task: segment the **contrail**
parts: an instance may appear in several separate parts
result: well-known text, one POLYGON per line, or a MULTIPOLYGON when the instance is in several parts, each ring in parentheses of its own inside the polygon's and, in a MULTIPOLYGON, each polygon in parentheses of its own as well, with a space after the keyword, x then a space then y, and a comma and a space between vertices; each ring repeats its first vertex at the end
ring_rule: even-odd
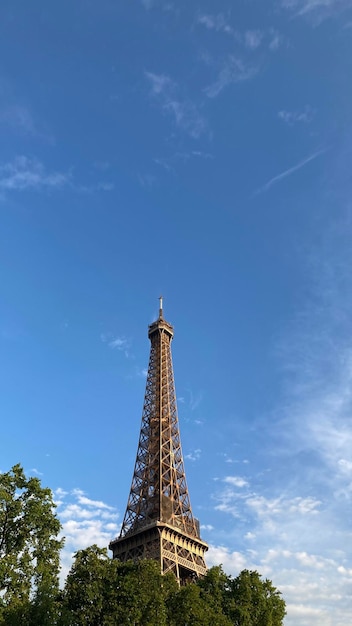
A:
POLYGON ((274 185, 283 179, 289 176, 303 167, 308 163, 316 158, 326 152, 325 148, 314 153, 290 168, 272 178, 263 186, 256 191, 255 195, 266 191, 274 185))

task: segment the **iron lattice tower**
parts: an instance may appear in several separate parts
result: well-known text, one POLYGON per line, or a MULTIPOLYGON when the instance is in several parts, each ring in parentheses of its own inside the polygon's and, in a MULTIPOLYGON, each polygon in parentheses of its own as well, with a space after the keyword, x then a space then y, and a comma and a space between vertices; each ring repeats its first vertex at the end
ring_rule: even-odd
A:
POLYGON ((110 542, 109 548, 113 551, 113 557, 123 561, 146 558, 155 560, 160 563, 162 573, 173 572, 181 584, 206 574, 204 555, 209 546, 200 538, 199 521, 193 517, 186 480, 180 438, 171 351, 171 343, 173 336, 173 328, 163 317, 162 298, 160 298, 159 318, 149 326, 148 335, 151 342, 151 347, 141 427, 138 448, 130 493, 120 534, 118 538, 110 542))

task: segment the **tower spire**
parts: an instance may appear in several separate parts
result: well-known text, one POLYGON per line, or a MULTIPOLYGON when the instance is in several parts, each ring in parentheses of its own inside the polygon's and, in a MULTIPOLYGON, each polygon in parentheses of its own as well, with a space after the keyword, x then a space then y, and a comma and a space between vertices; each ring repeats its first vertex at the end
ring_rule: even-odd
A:
POLYGON ((193 517, 186 480, 180 439, 171 351, 171 342, 174 334, 172 325, 163 319, 162 296, 159 301, 159 318, 149 326, 148 331, 151 347, 141 427, 135 465, 129 497, 119 537, 111 542, 109 546, 113 553, 113 557, 125 561, 131 559, 150 558, 159 561, 162 574, 172 570, 180 582, 204 575, 206 571, 204 555, 208 545, 200 539, 199 522, 193 517))

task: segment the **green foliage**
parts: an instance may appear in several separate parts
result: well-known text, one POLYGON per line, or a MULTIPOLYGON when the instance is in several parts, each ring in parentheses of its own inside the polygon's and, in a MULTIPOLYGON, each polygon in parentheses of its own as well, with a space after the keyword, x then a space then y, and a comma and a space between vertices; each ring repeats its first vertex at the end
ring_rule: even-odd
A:
POLYGON ((76 553, 75 560, 67 579, 63 596, 61 623, 65 626, 112 626, 116 624, 146 626, 164 626, 168 624, 165 600, 167 596, 178 588, 175 578, 171 576, 162 577, 158 564, 151 560, 123 563, 108 558, 106 549, 100 549, 96 545, 76 553))
POLYGON ((220 566, 211 568, 203 579, 179 588, 173 575, 161 576, 158 564, 150 560, 122 563, 108 558, 106 550, 93 546, 77 553, 64 590, 62 608, 62 626, 129 626, 184 626, 282 626, 285 610, 285 603, 280 594, 269 580, 262 580, 258 573, 245 570, 235 578, 226 575, 220 566))
POLYGON ((227 618, 222 612, 221 608, 215 606, 208 594, 203 594, 200 585, 193 583, 181 588, 168 599, 167 603, 169 611, 169 620, 168 624, 171 626, 179 626, 180 624, 190 626, 231 626, 231 622, 227 618))
POLYGON ((8 472, 0 475, 0 624, 28 626, 37 625, 45 626, 53 624, 55 609, 55 601, 58 591, 59 555, 62 544, 57 538, 61 525, 55 514, 51 490, 42 487, 38 478, 26 478, 21 465, 16 465, 8 472))
POLYGON ((203 598, 205 598, 210 606, 217 612, 222 612, 227 616, 229 612, 228 607, 231 602, 231 595, 229 594, 230 586, 230 579, 224 572, 221 566, 215 566, 209 569, 205 577, 201 579, 197 583, 201 590, 203 598))
POLYGON ((271 581, 267 579, 262 580, 258 572, 254 571, 243 570, 236 578, 230 581, 230 594, 234 603, 229 608, 229 617, 231 617, 234 626, 281 626, 286 612, 285 603, 281 596, 280 592, 273 586, 271 581))

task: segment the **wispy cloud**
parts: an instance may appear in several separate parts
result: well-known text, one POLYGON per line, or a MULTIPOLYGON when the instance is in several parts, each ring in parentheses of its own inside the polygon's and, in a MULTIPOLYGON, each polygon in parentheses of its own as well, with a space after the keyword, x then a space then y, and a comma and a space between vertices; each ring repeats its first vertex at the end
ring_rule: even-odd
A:
POLYGON ((222 13, 215 14, 197 14, 196 23, 204 27, 208 30, 217 33, 224 33, 232 38, 234 42, 250 51, 254 51, 262 45, 266 45, 272 51, 277 50, 283 42, 283 38, 278 31, 273 28, 265 29, 250 29, 243 31, 236 30, 230 23, 230 16, 222 13))
POLYGON ((25 156, 18 156, 13 161, 0 165, 0 190, 5 191, 15 191, 32 190, 39 191, 45 189, 59 189, 67 185, 71 182, 71 172, 48 172, 42 162, 34 158, 29 158, 25 156))
POLYGON ((226 483, 240 488, 247 486, 248 486, 248 482, 245 478, 237 476, 227 476, 222 480, 226 483))
POLYGON ((100 337, 102 342, 108 344, 109 348, 123 352, 126 358, 130 358, 131 354, 130 353, 130 347, 131 343, 130 340, 123 336, 116 336, 111 333, 102 333, 100 337))
POLYGON ((66 188, 79 193, 89 193, 102 191, 106 192, 114 190, 114 184, 106 181, 100 181, 86 185, 74 180, 73 175, 73 167, 66 171, 50 171, 43 162, 36 158, 22 155, 16 157, 12 160, 0 165, 0 193, 31 191, 40 192, 52 190, 60 190, 66 188))
POLYGON ((141 3, 146 10, 148 11, 154 8, 158 7, 167 12, 177 12, 176 8, 174 3, 168 0, 141 0, 141 3))
POLYGON ((334 14, 347 9, 352 6, 351 0, 282 0, 282 6, 286 9, 293 11, 296 16, 306 16, 318 21, 318 22, 334 14))
POLYGON ((31 136, 43 140, 47 143, 55 144, 55 140, 51 133, 46 129, 43 123, 39 124, 28 107, 22 104, 11 101, 13 99, 10 93, 11 89, 8 89, 6 94, 2 94, 0 105, 0 126, 5 130, 9 130, 14 133, 31 136), (7 98, 10 102, 4 102, 7 98))
POLYGON ((196 105, 189 100, 169 100, 164 103, 164 110, 172 115, 177 126, 190 134, 194 138, 199 138, 205 131, 207 126, 204 118, 200 113, 196 105))
POLYGON ((15 129, 19 130, 27 134, 34 135, 38 132, 32 115, 28 108, 18 104, 12 104, 14 105, 0 106, 0 124, 6 124, 6 126, 10 126, 15 129))
POLYGON ((88 194, 101 191, 104 192, 109 192, 113 191, 115 187, 114 183, 106 181, 100 181, 100 182, 89 184, 81 184, 72 182, 70 186, 76 192, 84 194, 88 194))
POLYGON ((156 74, 152 72, 145 72, 145 76, 149 83, 151 95, 156 98, 160 105, 163 112, 172 117, 176 126, 187 133, 194 138, 198 138, 207 130, 207 124, 197 105, 189 99, 181 96, 179 85, 168 76, 164 74, 156 74))
POLYGON ((158 165, 167 171, 175 174, 176 165, 181 163, 186 164, 195 159, 206 160, 213 159, 214 157, 211 153, 199 150, 192 150, 187 152, 176 152, 168 157, 162 157, 154 158, 154 163, 158 165))
POLYGON ((248 30, 245 32, 244 39, 246 47, 252 50, 254 50, 258 48, 261 44, 264 35, 262 31, 258 30, 248 30))
POLYGON ((185 455, 185 459, 192 461, 197 461, 200 459, 201 453, 201 449, 198 448, 194 450, 185 455))
POLYGON ((310 105, 306 105, 302 110, 291 111, 285 110, 279 110, 278 115, 279 119, 292 126, 297 123, 309 123, 314 119, 315 111, 310 105))
POLYGON ((284 44, 285 40, 283 36, 275 29, 271 28, 269 32, 269 48, 272 52, 276 52, 275 51, 284 44))
POLYGON ((190 411, 192 412, 196 410, 201 404, 203 400, 203 392, 201 391, 197 391, 199 392, 195 393, 191 390, 188 390, 189 398, 189 403, 188 401, 190 411))
POLYGON ((98 509, 114 510, 114 508, 99 500, 92 500, 86 496, 84 491, 80 489, 77 488, 72 491, 72 493, 77 499, 79 504, 98 509))
POLYGON ((228 34, 234 34, 234 31, 232 27, 229 23, 228 17, 223 13, 219 13, 215 15, 209 14, 199 14, 197 17, 197 23, 202 25, 209 30, 214 30, 218 32, 224 32, 228 34))
POLYGON ((141 186, 145 188, 146 189, 150 190, 156 186, 157 182, 157 178, 155 175, 148 173, 144 173, 146 174, 139 174, 138 176, 138 180, 141 186))
POLYGON ((272 178, 255 192, 255 195, 266 192, 273 186, 282 180, 290 176, 301 169, 310 162, 314 160, 326 152, 327 150, 323 149, 315 152, 298 163, 277 175, 272 178))
POLYGON ((145 72, 145 76, 149 81, 151 89, 151 93, 154 95, 163 95, 167 93, 176 88, 176 83, 168 76, 164 74, 156 74, 152 72, 145 72))
POLYGON ((206 95, 210 98, 216 98, 224 89, 230 85, 242 82, 253 78, 258 72, 259 68, 251 63, 248 63, 233 55, 230 55, 226 60, 221 69, 216 80, 205 88, 206 95))
POLYGON ((43 476, 43 473, 38 470, 39 469, 33 468, 29 471, 32 473, 37 475, 38 476, 43 476))
POLYGON ((128 344, 127 340, 124 338, 119 338, 119 337, 109 341, 109 346, 113 348, 116 348, 120 350, 124 350, 128 344))

